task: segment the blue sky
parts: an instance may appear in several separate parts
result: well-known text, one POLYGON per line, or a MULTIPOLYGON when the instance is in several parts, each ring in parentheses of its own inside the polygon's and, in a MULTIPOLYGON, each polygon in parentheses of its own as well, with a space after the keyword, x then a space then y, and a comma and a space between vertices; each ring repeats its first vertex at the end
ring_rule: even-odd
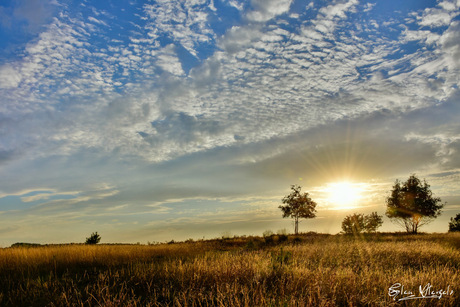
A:
MULTIPOLYGON (((261 234, 266 230, 292 229, 292 221, 282 218, 278 207, 292 184, 300 184, 318 204, 318 218, 302 222, 299 230, 338 233, 342 219, 349 213, 385 212, 385 199, 396 179, 404 180, 414 173, 430 182, 434 194, 448 202, 441 217, 423 230, 445 233, 449 218, 460 212, 460 128, 459 119, 460 33, 460 1, 358 1, 242 0, 120 1, 21 0, 0 2, 0 247, 17 242, 82 242, 92 231, 99 231, 104 242, 145 242, 219 237, 223 234, 261 234), (361 196, 348 210, 331 203, 328 187, 332 183, 347 180, 361 189, 361 196)), ((385 218, 382 230, 394 231, 400 228, 385 218)))

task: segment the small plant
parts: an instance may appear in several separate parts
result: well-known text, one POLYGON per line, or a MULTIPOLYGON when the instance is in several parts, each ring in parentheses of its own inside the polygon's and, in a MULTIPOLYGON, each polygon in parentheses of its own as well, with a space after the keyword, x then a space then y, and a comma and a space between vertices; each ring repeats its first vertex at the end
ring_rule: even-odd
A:
POLYGON ((99 243, 101 239, 100 235, 96 232, 93 232, 90 237, 86 238, 86 242, 84 243, 89 244, 95 244, 99 243))

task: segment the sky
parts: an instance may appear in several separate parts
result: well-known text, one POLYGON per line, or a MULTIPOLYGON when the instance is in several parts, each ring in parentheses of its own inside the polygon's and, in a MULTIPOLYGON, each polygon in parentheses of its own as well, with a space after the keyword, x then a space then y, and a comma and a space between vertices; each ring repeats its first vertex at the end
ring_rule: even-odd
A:
MULTIPOLYGON (((145 243, 239 235, 261 235, 265 230, 294 232, 292 219, 283 219, 279 206, 292 185, 300 185, 317 204, 317 217, 300 222, 300 232, 339 233, 344 216, 354 213, 386 212, 385 202, 396 179, 404 181, 412 174, 428 181, 434 194, 446 203, 441 216, 420 231, 447 232, 449 219, 460 212, 460 0, 379 0, 371 1, 349 0, 225 0, 135 1, 1 0, 0 5, 0 246, 6 247, 16 242, 51 243, 82 242, 96 230, 105 242, 145 243), (346 190, 355 192, 349 198, 332 193, 344 181, 346 190)), ((385 217, 380 231, 404 231, 385 217)))

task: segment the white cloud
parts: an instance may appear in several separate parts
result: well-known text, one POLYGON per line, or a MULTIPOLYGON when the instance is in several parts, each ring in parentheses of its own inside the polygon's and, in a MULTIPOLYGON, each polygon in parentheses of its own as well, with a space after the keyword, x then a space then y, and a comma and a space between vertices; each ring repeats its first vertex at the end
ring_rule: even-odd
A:
POLYGON ((95 18, 91 16, 89 16, 88 19, 90 21, 97 24, 107 26, 109 25, 105 22, 101 20, 95 18))
POLYGON ((245 49, 255 42, 259 40, 261 34, 260 30, 256 27, 247 28, 246 27, 235 26, 228 30, 226 34, 220 42, 221 47, 225 49, 226 52, 231 54, 245 49))
POLYGON ((436 28, 444 26, 448 26, 454 18, 460 14, 460 6, 458 2, 457 3, 450 1, 444 1, 439 3, 437 8, 426 8, 421 15, 414 13, 417 19, 419 25, 431 28, 436 28))
POLYGON ((353 12, 354 11, 354 7, 358 4, 358 0, 348 0, 350 1, 335 3, 336 4, 331 4, 325 7, 323 7, 318 11, 322 14, 328 19, 332 19, 336 17, 342 19, 346 18, 346 13, 349 11, 353 12))
POLYGON ((288 12, 291 4, 293 0, 252 0, 251 3, 254 9, 245 16, 251 21, 260 22, 266 22, 274 17, 288 12))
POLYGON ((460 2, 455 3, 455 1, 443 1, 438 4, 438 5, 444 9, 444 10, 449 11, 455 11, 460 6, 460 2))
POLYGON ((159 52, 157 58, 157 65, 163 69, 164 70, 176 76, 180 76, 184 75, 184 71, 183 70, 180 62, 174 49, 174 45, 168 45, 159 52))
POLYGON ((242 11, 244 8, 244 3, 242 1, 234 0, 229 0, 228 3, 230 6, 234 7, 240 11, 242 11))
POLYGON ((206 44, 215 39, 215 35, 208 23, 208 14, 215 14, 210 6, 204 4, 210 1, 186 1, 183 5, 177 1, 161 0, 154 4, 148 4, 144 5, 144 12, 148 17, 148 22, 147 29, 149 30, 148 35, 154 39, 162 35, 167 35, 176 43, 181 45, 194 56, 197 56, 197 47, 201 44, 206 44))
POLYGON ((366 3, 364 7, 364 12, 367 12, 372 10, 376 4, 377 3, 366 3))
POLYGON ((21 199, 22 202, 33 202, 43 200, 47 200, 53 197, 57 198, 65 196, 66 198, 70 196, 72 198, 76 196, 81 193, 80 191, 76 191, 58 192, 52 190, 44 189, 45 190, 49 190, 45 193, 40 193, 28 196, 22 196, 21 199))
POLYGON ((460 69, 460 21, 452 22, 451 26, 444 32, 439 41, 441 45, 445 55, 447 63, 448 63, 448 67, 460 69))
POLYGON ((406 29, 403 33, 400 40, 408 42, 413 41, 419 41, 425 44, 430 45, 434 44, 439 42, 440 36, 439 34, 426 30, 410 30, 406 29))
POLYGON ((6 89, 17 88, 22 78, 19 72, 10 65, 6 64, 2 66, 0 66, 0 88, 6 89))
POLYGON ((423 16, 422 16, 420 22, 419 20, 419 25, 423 26, 427 26, 432 28, 444 26, 449 25, 451 21, 452 16, 449 13, 442 10, 432 9, 426 9, 423 16))

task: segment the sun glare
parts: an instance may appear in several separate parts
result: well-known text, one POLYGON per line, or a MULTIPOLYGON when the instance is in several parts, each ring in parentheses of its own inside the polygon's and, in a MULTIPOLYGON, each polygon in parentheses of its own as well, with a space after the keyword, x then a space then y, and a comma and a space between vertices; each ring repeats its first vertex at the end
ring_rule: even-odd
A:
POLYGON ((336 208, 341 209, 346 209, 355 207, 359 201, 362 197, 361 193, 363 190, 360 184, 356 184, 345 181, 341 182, 329 183, 325 191, 327 192, 327 200, 330 204, 336 208))

